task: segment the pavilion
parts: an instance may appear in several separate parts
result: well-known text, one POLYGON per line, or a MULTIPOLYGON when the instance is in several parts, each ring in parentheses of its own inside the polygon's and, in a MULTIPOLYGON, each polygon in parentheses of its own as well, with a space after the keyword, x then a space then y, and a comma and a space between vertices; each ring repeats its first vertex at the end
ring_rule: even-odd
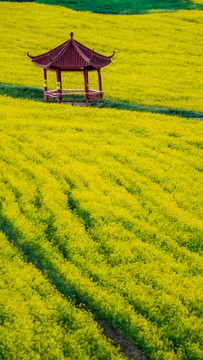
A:
POLYGON ((65 95, 84 95, 87 105, 92 100, 96 100, 103 97, 101 75, 101 68, 106 66, 111 63, 111 58, 115 55, 105 56, 95 52, 95 51, 90 49, 73 39, 73 34, 71 31, 69 40, 57 47, 41 55, 35 56, 30 56, 28 52, 27 54, 32 60, 32 62, 38 66, 43 68, 44 76, 44 99, 46 102, 50 99, 57 99, 58 103, 61 103, 65 95), (64 71, 79 71, 83 72, 85 89, 62 89, 61 73, 64 71), (89 89, 88 74, 89 71, 98 71, 98 76, 99 90, 89 89), (47 85, 47 71, 52 71, 56 72, 57 84, 57 90, 48 90, 47 85))

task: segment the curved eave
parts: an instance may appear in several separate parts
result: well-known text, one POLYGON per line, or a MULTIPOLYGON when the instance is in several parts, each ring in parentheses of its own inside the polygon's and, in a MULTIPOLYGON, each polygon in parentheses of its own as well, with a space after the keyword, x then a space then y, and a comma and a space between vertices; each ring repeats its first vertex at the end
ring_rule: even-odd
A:
POLYGON ((105 67, 111 63, 109 62, 105 64, 100 64, 94 65, 96 64, 91 64, 91 63, 87 66, 84 68, 88 68, 88 67, 94 70, 97 70, 101 68, 105 67))
POLYGON ((52 53, 57 51, 57 50, 61 49, 60 51, 60 53, 63 48, 64 50, 64 47, 68 44, 70 40, 67 41, 53 49, 48 51, 48 52, 42 54, 37 56, 31 56, 28 51, 27 54, 31 59, 38 58, 38 59, 42 58, 46 56, 51 56, 52 53))
POLYGON ((37 61, 32 60, 32 64, 33 63, 38 66, 44 68, 50 68, 51 67, 51 63, 46 64, 42 64, 35 62, 37 61))
POLYGON ((57 69, 63 71, 80 70, 86 68, 90 68, 93 70, 97 70, 100 68, 101 68, 105 67, 111 63, 111 60, 105 62, 99 63, 94 63, 94 60, 82 65, 78 66, 65 66, 65 67, 59 64, 53 64, 55 63, 51 61, 48 63, 40 63, 36 60, 33 57, 32 62, 32 63, 39 67, 48 69, 51 68, 56 70, 57 69))
POLYGON ((106 60, 106 61, 110 60, 111 63, 111 59, 114 57, 115 53, 113 50, 113 54, 109 56, 105 56, 95 52, 93 52, 93 57, 95 55, 101 58, 102 59, 106 60))
POLYGON ((115 52, 112 52, 114 53, 110 56, 106 56, 96 52, 95 51, 88 48, 82 44, 78 42, 75 40, 74 39, 74 43, 77 44, 77 45, 80 49, 82 52, 82 49, 86 51, 91 52, 92 55, 95 55, 103 59, 107 60, 112 58, 115 54, 115 52))
POLYGON ((41 67, 45 68, 50 67, 51 63, 52 62, 48 62, 42 63, 44 62, 39 62, 40 59, 42 61, 44 56, 44 54, 42 58, 42 56, 37 56, 35 57, 28 54, 30 53, 27 53, 28 57, 31 58, 32 62, 33 63, 38 66, 41 67))
POLYGON ((114 57, 115 53, 115 51, 112 52, 114 53, 110 56, 108 57, 111 59, 114 57))
POLYGON ((33 63, 39 67, 43 68, 56 70, 58 69, 62 71, 69 71, 74 70, 72 71, 86 69, 90 68, 92 70, 97 70, 101 68, 105 67, 111 63, 112 62, 109 62, 105 64, 101 64, 95 65, 90 63, 80 67, 76 66, 67 67, 57 66, 51 63, 45 64, 40 64, 33 60, 32 59, 32 63, 33 63))

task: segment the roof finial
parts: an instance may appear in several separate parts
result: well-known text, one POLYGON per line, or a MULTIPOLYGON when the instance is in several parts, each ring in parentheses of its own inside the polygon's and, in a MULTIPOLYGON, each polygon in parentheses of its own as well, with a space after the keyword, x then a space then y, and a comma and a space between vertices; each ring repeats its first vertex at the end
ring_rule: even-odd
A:
POLYGON ((71 39, 73 39, 73 32, 70 33, 71 39))

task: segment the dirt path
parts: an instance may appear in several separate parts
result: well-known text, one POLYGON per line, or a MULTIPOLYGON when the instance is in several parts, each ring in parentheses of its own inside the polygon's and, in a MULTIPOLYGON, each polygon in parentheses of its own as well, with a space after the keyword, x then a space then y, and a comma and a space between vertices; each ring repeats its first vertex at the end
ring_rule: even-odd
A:
POLYGON ((112 340, 114 346, 116 347, 120 346, 120 352, 125 355, 127 359, 134 360, 150 360, 144 354, 141 350, 131 343, 131 341, 125 338, 121 335, 115 330, 111 328, 108 324, 101 320, 97 320, 98 323, 102 328, 106 337, 112 340))

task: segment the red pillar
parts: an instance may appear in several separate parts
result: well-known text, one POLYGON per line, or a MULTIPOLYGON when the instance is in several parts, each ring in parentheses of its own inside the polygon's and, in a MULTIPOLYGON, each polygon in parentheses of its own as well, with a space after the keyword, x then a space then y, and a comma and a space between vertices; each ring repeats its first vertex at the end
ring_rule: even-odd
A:
POLYGON ((61 103, 62 99, 62 91, 61 76, 61 70, 59 69, 58 68, 56 72, 57 76, 57 99, 58 103, 61 103))
POLYGON ((84 76, 85 90, 85 94, 86 102, 88 105, 89 99, 89 90, 88 75, 88 70, 86 69, 84 69, 84 76))
POLYGON ((98 69, 98 75, 99 87, 99 91, 101 91, 100 97, 102 98, 103 96, 102 92, 102 88, 101 73, 101 69, 98 69))
POLYGON ((43 72, 44 70, 44 101, 47 102, 48 101, 47 90, 47 71, 44 67, 43 72))

